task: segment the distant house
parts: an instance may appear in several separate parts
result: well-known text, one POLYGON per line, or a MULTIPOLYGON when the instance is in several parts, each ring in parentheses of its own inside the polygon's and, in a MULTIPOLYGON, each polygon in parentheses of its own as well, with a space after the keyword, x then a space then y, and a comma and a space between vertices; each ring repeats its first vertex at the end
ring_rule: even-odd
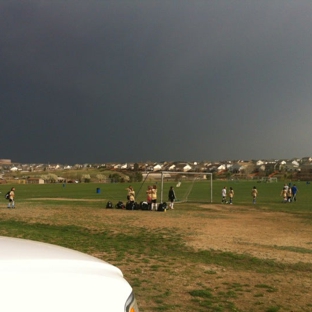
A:
POLYGON ((191 170, 193 168, 188 164, 186 164, 183 168, 183 172, 187 172, 191 170))
POLYGON ((129 163, 128 165, 128 169, 135 170, 135 168, 139 168, 139 164, 135 163, 129 163))
POLYGON ((177 165, 173 164, 169 166, 168 169, 170 171, 175 171, 176 166, 177 165))
POLYGON ((312 161, 312 157, 303 157, 301 160, 302 163, 311 163, 312 161))
POLYGON ((225 169, 227 168, 226 164, 222 164, 218 166, 217 169, 219 171, 227 170, 225 169))
POLYGON ((262 165, 257 166, 257 171, 260 172, 265 172, 266 170, 266 165, 264 164, 260 164, 262 165))
POLYGON ((44 179, 40 178, 28 178, 27 181, 28 184, 44 184, 44 179))
POLYGON ((246 167, 246 166, 239 163, 236 163, 232 165, 230 169, 230 172, 235 173, 239 173, 243 171, 246 167))
POLYGON ((186 172, 190 170, 190 165, 188 163, 182 162, 177 162, 176 161, 175 166, 173 171, 180 172, 186 172))
POLYGON ((158 164, 156 164, 155 166, 154 164, 153 171, 160 171, 162 169, 162 165, 158 164))
POLYGON ((295 168, 299 168, 300 165, 298 161, 296 160, 294 160, 291 162, 293 167, 295 168))

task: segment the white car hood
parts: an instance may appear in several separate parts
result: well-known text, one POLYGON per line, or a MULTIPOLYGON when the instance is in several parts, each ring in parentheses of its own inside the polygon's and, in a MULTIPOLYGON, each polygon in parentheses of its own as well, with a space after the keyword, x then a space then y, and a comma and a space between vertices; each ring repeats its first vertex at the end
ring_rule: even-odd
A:
POLYGON ((62 247, 26 240, 0 237, 0 310, 16 312, 24 311, 41 312, 51 311, 55 312, 88 311, 94 312, 98 311, 123 312, 125 303, 132 290, 131 286, 127 282, 118 268, 98 259, 82 253, 62 247))

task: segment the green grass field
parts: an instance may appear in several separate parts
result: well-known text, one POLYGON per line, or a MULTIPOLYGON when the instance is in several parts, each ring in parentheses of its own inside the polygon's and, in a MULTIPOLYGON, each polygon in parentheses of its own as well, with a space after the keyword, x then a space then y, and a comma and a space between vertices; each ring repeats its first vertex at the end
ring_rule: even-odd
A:
MULTIPOLYGON (((126 202, 126 197, 128 184, 122 183, 109 183, 105 184, 97 183, 83 183, 79 184, 45 184, 41 185, 33 184, 26 184, 14 185, 16 189, 16 198, 17 204, 26 201, 43 198, 53 198, 103 200, 103 202, 90 202, 90 205, 101 207, 108 201, 112 201, 114 204, 120 201, 126 202), (96 189, 100 189, 99 193, 96 189)), ((225 185, 228 189, 232 186, 235 192, 234 203, 241 205, 250 205, 251 201, 251 190, 253 186, 257 187, 259 193, 257 205, 261 206, 265 205, 267 209, 290 211, 311 211, 310 199, 312 191, 312 185, 305 182, 296 182, 299 191, 297 196, 298 202, 294 205, 282 203, 282 199, 280 195, 284 182, 272 183, 258 183, 255 181, 213 181, 213 203, 221 203, 221 190, 225 185)), ((182 198, 189 189, 192 188, 191 192, 188 197, 189 202, 198 203, 210 203, 210 183, 208 182, 198 182, 191 186, 192 182, 183 182, 180 187, 176 187, 174 182, 165 182, 163 198, 166 202, 169 188, 173 184, 178 199, 182 198)), ((147 184, 137 183, 132 183, 137 195, 135 200, 139 202, 146 200, 145 192, 147 188, 147 184)), ((0 185, 0 190, 4 200, 4 195, 13 185, 4 185, 0 185)), ((160 182, 158 182, 158 198, 160 201, 160 182)))

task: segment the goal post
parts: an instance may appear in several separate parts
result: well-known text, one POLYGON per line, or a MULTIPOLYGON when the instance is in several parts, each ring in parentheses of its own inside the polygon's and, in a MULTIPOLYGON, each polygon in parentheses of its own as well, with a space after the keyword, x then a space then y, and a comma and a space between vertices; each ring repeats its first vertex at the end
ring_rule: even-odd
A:
POLYGON ((177 197, 176 203, 189 202, 197 202, 201 203, 208 202, 213 203, 213 186, 212 173, 187 172, 183 172, 161 171, 161 191, 160 198, 161 202, 167 201, 167 194, 164 192, 168 192, 170 186, 173 186, 177 197))

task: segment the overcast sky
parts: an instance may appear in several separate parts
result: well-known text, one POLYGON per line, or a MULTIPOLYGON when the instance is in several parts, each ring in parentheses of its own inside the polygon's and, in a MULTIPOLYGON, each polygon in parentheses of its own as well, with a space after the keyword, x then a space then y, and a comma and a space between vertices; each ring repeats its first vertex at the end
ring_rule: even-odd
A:
POLYGON ((312 0, 262 0, 225 0, 130 0, 126 1, 87 0, 0 0, 0 88, 0 128, 1 158, 10 158, 13 162, 74 163, 136 162, 141 161, 186 161, 285 158, 311 156, 312 110, 312 0))

